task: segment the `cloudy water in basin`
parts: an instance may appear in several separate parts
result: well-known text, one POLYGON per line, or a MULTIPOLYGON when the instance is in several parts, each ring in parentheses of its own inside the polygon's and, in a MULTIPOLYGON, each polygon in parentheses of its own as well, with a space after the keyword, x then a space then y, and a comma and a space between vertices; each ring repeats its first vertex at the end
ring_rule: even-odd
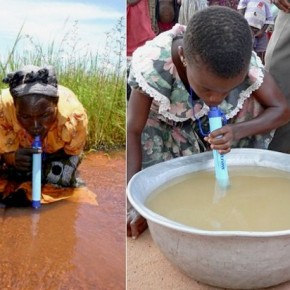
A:
POLYGON ((180 178, 175 179, 165 186, 161 187, 151 194, 146 202, 146 206, 153 211, 169 219, 188 226, 204 230, 249 231, 269 231, 286 230, 290 229, 290 173, 274 169, 259 167, 233 167, 229 169, 230 185, 227 189, 220 188, 217 183, 213 171, 202 171, 186 175, 180 178))

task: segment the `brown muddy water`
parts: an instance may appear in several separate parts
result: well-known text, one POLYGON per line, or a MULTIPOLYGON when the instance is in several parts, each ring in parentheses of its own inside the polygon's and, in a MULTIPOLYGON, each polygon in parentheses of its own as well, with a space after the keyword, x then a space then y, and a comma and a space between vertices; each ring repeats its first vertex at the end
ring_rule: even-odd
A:
POLYGON ((1 289, 26 290, 80 290, 125 289, 126 271, 125 267, 126 255, 125 232, 125 152, 109 153, 91 153, 83 161, 80 167, 80 177, 85 181, 88 188, 97 195, 98 205, 84 197, 77 200, 65 200, 42 206, 40 210, 34 210, 30 208, 0 208, 0 254, 0 283, 1 289))
POLYGON ((148 197, 146 204, 149 208, 160 215, 177 222, 195 228, 211 231, 254 231, 265 232, 289 230, 290 226, 290 196, 289 192, 290 184, 290 179, 289 172, 279 170, 271 168, 255 167, 246 166, 244 167, 234 167, 230 168, 230 185, 226 188, 221 188, 217 182, 213 171, 205 171, 195 172, 172 180, 159 188, 148 197))

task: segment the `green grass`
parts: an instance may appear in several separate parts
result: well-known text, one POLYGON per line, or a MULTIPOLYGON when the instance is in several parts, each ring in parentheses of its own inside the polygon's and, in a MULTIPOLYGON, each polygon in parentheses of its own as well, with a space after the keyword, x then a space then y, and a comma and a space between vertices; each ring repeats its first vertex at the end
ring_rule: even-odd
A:
MULTIPOLYGON (((124 18, 121 18, 111 32, 106 33, 106 50, 101 54, 88 51, 84 54, 79 54, 79 48, 77 42, 73 43, 68 39, 74 37, 73 30, 65 33, 60 43, 53 41, 46 47, 39 43, 29 36, 22 35, 22 28, 20 29, 12 49, 6 53, 5 61, 0 62, 0 74, 1 80, 9 72, 14 71, 20 68, 24 65, 31 64, 42 66, 48 64, 53 65, 57 73, 59 84, 66 86, 72 90, 77 95, 87 111, 89 122, 89 127, 86 147, 85 151, 94 150, 108 150, 120 148, 125 148, 126 138, 125 126, 126 112, 126 99, 125 95, 126 87, 125 46, 124 18), (19 53, 19 48, 24 40, 29 40, 33 46, 33 50, 29 52, 25 51, 19 53)), ((0 89, 8 86, 1 83, 0 89)))

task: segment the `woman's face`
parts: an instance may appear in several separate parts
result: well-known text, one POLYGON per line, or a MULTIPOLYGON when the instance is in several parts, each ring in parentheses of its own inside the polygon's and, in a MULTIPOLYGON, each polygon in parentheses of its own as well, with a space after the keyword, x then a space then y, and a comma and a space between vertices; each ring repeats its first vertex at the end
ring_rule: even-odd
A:
POLYGON ((16 116, 18 121, 23 128, 33 137, 37 136, 41 136, 41 138, 44 138, 53 124, 56 119, 57 111, 57 102, 53 101, 53 99, 45 96, 34 95, 32 96, 26 96, 13 99, 16 110, 16 116))
POLYGON ((200 99, 204 101, 208 106, 218 106, 228 95, 232 90, 243 82, 247 74, 247 71, 241 73, 237 76, 233 78, 223 78, 219 77, 213 73, 206 65, 198 64, 200 65, 191 65, 187 64, 186 68, 186 72, 189 84, 194 91, 200 99))

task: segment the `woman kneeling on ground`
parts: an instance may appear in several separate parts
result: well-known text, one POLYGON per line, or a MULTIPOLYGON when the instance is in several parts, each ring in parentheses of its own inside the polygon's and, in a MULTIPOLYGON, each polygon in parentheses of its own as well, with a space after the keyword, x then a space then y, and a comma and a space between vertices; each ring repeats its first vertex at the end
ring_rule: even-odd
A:
POLYGON ((72 191, 68 189, 79 185, 76 175, 78 166, 81 160, 81 155, 85 144, 87 132, 87 116, 84 108, 72 91, 67 88, 58 85, 56 76, 53 67, 46 67, 26 66, 18 71, 8 74, 3 81, 9 84, 9 88, 2 90, 0 102, 0 152, 1 156, 0 189, 0 202, 10 206, 21 206, 30 205, 31 195, 32 157, 38 150, 32 148, 32 143, 36 135, 40 137, 42 145, 42 191, 41 202, 45 203, 71 196, 72 191))

